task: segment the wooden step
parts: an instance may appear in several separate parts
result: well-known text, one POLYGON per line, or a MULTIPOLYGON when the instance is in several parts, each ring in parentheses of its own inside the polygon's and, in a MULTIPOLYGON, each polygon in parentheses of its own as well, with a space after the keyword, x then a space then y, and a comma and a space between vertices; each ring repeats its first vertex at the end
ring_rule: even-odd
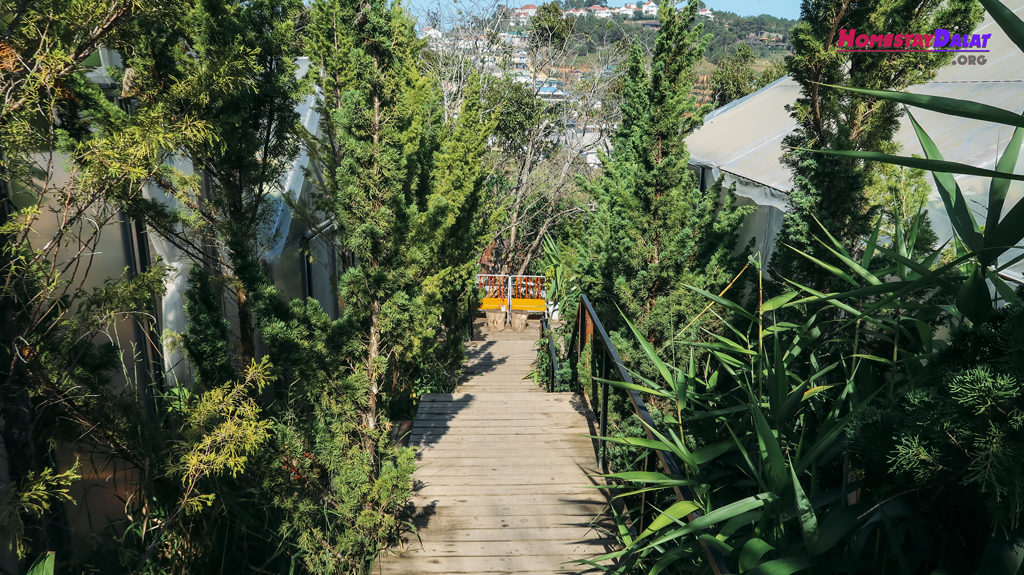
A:
POLYGON ((614 549, 615 524, 607 515, 607 497, 595 458, 594 421, 584 400, 570 393, 548 393, 528 375, 535 369, 537 332, 510 335, 506 334, 468 343, 463 374, 454 394, 425 394, 419 400, 417 416, 408 437, 416 452, 415 490, 409 504, 408 520, 417 530, 407 534, 398 553, 382 557, 375 572, 390 574, 478 574, 513 573, 520 575, 592 572, 590 567, 573 563, 574 558, 594 558, 614 549))

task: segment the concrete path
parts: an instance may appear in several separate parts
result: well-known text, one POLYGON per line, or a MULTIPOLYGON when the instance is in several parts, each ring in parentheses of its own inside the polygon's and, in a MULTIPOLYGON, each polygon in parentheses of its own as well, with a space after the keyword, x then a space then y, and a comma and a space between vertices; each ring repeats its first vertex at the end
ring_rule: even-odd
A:
POLYGON ((465 376, 454 394, 423 395, 409 441, 418 449, 417 491, 413 495, 415 533, 406 534, 402 551, 382 558, 378 571, 390 575, 431 574, 507 574, 530 575, 589 572, 587 567, 570 563, 572 559, 593 557, 613 550, 608 519, 597 520, 608 504, 589 474, 597 473, 593 442, 582 435, 593 434, 592 417, 576 395, 569 393, 548 393, 526 378, 536 357, 536 321, 520 335, 507 330, 485 335, 482 341, 469 342, 465 376))

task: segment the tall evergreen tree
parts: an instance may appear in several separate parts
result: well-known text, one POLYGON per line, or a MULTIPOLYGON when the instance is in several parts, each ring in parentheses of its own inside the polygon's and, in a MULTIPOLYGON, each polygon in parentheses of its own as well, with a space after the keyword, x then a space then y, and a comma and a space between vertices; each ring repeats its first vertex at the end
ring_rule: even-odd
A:
MULTIPOLYGON (((793 54, 786 59, 789 72, 801 86, 801 95, 790 110, 798 129, 784 140, 784 145, 795 148, 808 148, 894 152, 892 141, 903 111, 895 103, 872 99, 845 91, 832 89, 821 84, 844 85, 875 89, 899 90, 932 78, 953 56, 947 53, 845 53, 837 51, 838 34, 841 29, 856 29, 858 34, 897 30, 920 33, 939 28, 966 32, 972 30, 983 14, 981 5, 973 0, 898 0, 890 2, 851 3, 847 0, 803 0, 800 20, 792 33, 793 54)), ((795 176, 790 198, 791 208, 778 241, 827 261, 831 257, 819 241, 824 236, 815 218, 834 236, 849 244, 867 233, 870 223, 865 187, 871 166, 857 159, 821 155, 794 148, 783 157, 795 176)), ((792 250, 781 246, 772 261, 773 272, 803 282, 825 281, 820 268, 792 250)))
POLYGON ((473 81, 455 125, 445 123, 436 83, 417 71, 418 55, 423 43, 416 38, 412 20, 401 7, 382 1, 323 0, 313 4, 307 47, 314 63, 311 74, 320 94, 321 132, 309 146, 323 171, 324 207, 335 217, 341 242, 354 253, 356 265, 342 274, 339 291, 345 304, 343 319, 354 335, 348 351, 354 363, 352 382, 366 392, 365 426, 370 432, 381 425, 381 393, 400 393, 415 378, 430 378, 431 364, 448 379, 461 356, 474 268, 486 231, 478 218, 482 204, 483 178, 480 161, 494 121, 484 115, 478 81, 473 81))
POLYGON ((301 46, 294 26, 303 9, 302 0, 209 0, 184 5, 152 18, 142 18, 135 24, 132 35, 114 46, 125 54, 126 78, 123 93, 139 101, 156 100, 168 116, 196 116, 210 123, 215 137, 183 151, 193 162, 196 173, 202 175, 204 186, 179 200, 192 212, 189 231, 205 240, 206 248, 190 252, 209 272, 225 276, 237 303, 242 367, 255 356, 257 321, 254 306, 268 303, 254 302, 250 292, 264 289, 270 282, 261 269, 259 255, 261 233, 268 225, 268 208, 280 201, 272 196, 282 191, 282 177, 299 151, 297 107, 301 91, 295 65, 301 46), (223 78, 244 75, 244 80, 225 87, 223 78), (163 88, 168 85, 176 86, 175 91, 163 88))
MULTIPOLYGON (((684 284, 706 287, 721 283, 729 273, 736 229, 742 217, 727 193, 724 198, 716 188, 700 191, 693 173, 686 167, 689 157, 684 138, 700 124, 705 109, 697 106, 691 92, 694 70, 707 43, 702 24, 695 24, 697 3, 692 1, 679 13, 667 2, 659 10, 661 25, 649 72, 641 48, 634 44, 624 74, 621 124, 614 136, 612 153, 594 190, 600 202, 598 221, 606 223, 608 239, 600 256, 603 268, 598 272, 608 308, 614 300, 653 342, 667 342, 700 308, 684 284)), ((602 317, 611 318, 618 315, 612 307, 602 317)))
POLYGON ((195 20, 196 47, 201 55, 222 60, 235 53, 251 53, 256 62, 257 72, 249 89, 232 91, 224 97, 211 101, 204 112, 215 125, 224 144, 197 151, 197 159, 208 174, 207 204, 215 226, 213 231, 229 250, 233 272, 244 366, 254 357, 256 325, 249 293, 269 283, 260 268, 259 257, 260 229, 267 225, 268 200, 273 193, 281 191, 282 176, 298 152, 298 105, 299 86, 295 64, 300 44, 294 27, 302 8, 302 0, 215 0, 199 3, 192 16, 195 20))

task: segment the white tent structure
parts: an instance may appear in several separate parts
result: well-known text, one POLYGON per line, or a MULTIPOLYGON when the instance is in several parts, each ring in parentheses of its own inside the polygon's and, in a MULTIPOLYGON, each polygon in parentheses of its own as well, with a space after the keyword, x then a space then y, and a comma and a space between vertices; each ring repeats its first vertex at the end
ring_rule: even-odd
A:
MULTIPOLYGON (((736 192, 743 202, 757 206, 741 233, 744 244, 752 238, 766 261, 773 250, 774 239, 781 228, 783 214, 788 208, 788 196, 793 184, 791 171, 780 162, 783 138, 795 129, 796 123, 785 108, 799 97, 799 86, 791 77, 785 77, 760 90, 710 113, 702 126, 687 139, 691 157, 690 166, 698 172, 702 186, 711 186, 720 175, 726 186, 736 184, 736 192)), ((959 55, 952 64, 940 70, 933 81, 908 88, 912 93, 967 99, 1018 112, 1024 110, 1024 55, 987 14, 976 33, 992 34, 983 65, 972 54, 973 66, 966 55, 959 55)), ((946 160, 992 169, 1012 134, 1012 129, 1007 126, 953 117, 920 109, 913 109, 914 116, 935 142, 946 160)), ((978 220, 984 222, 989 178, 958 175, 957 180, 978 220)), ((927 207, 935 231, 942 242, 953 235, 939 195, 933 190, 927 207)), ((924 155, 910 122, 905 117, 895 138, 903 147, 901 155, 924 155)), ((1004 210, 1024 197, 1024 182, 1012 182, 1004 210)), ((1019 17, 1024 18, 1024 0, 1003 0, 1019 17)), ((1017 167, 1024 166, 1023 157, 1017 167)))
MULTIPOLYGON (((333 290, 333 277, 337 274, 336 250, 329 234, 323 234, 324 229, 311 230, 305 221, 293 216, 298 207, 308 214, 314 212, 311 197, 313 185, 310 162, 307 152, 303 148, 282 177, 278 189, 268 197, 267 220, 261 224, 258 233, 260 258, 282 296, 288 298, 314 297, 326 311, 334 316, 338 315, 338 302, 333 290)), ((170 270, 165 282, 166 290, 161 302, 159 324, 165 336, 170 333, 183 333, 187 325, 184 309, 184 295, 189 286, 188 275, 195 262, 172 242, 156 233, 149 233, 148 238, 153 251, 170 270)), ((179 346, 163 346, 163 374, 169 385, 192 380, 191 368, 179 346)), ((318 130, 319 115, 315 107, 315 95, 310 94, 296 107, 300 122, 305 130, 315 135, 318 130)), ((174 210, 181 207, 176 199, 152 185, 147 191, 148 197, 161 202, 174 210)), ((173 167, 186 174, 195 173, 188 158, 178 158, 173 167)), ((297 62, 296 76, 305 76, 309 66, 309 58, 300 58, 297 62)), ((234 322, 233 310, 226 309, 225 314, 234 322)))

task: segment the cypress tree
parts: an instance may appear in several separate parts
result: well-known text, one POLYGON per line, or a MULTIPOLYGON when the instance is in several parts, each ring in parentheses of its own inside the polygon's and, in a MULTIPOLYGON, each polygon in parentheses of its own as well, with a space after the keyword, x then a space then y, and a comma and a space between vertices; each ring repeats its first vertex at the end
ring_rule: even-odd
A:
MULTIPOLYGON (((801 86, 801 95, 790 109, 798 128, 783 141, 786 147, 894 152, 892 139, 898 127, 902 109, 893 102, 881 101, 820 85, 831 84, 876 89, 899 90, 927 80, 950 61, 952 54, 932 53, 845 53, 836 51, 840 29, 856 29, 858 34, 892 30, 922 31, 940 28, 970 31, 982 16, 981 5, 974 1, 904 0, 882 3, 851 3, 841 0, 803 0, 800 20, 792 32, 793 54, 786 59, 789 73, 801 86)), ((825 237, 815 218, 835 237, 850 245, 868 232, 872 217, 865 191, 872 167, 859 160, 827 156, 792 148, 782 158, 795 174, 789 209, 777 244, 786 244, 829 262, 833 258, 820 242, 825 237)), ((773 273, 821 288, 828 279, 819 267, 790 249, 781 247, 772 260, 773 273)))
POLYGON ((445 123, 436 82, 420 73, 416 65, 423 42, 416 38, 411 17, 399 6, 379 0, 359 3, 346 0, 323 0, 313 4, 307 47, 314 63, 311 74, 319 90, 321 122, 318 135, 310 143, 311 154, 323 172, 323 209, 335 218, 341 243, 354 253, 356 264, 339 278, 339 292, 344 302, 343 321, 352 334, 346 351, 352 360, 351 383, 365 390, 364 426, 370 434, 382 424, 379 401, 383 392, 400 396, 416 378, 424 385, 449 376, 459 360, 475 263, 486 232, 478 215, 482 204, 483 176, 480 160, 494 122, 483 113, 478 80, 472 81, 456 123, 445 123))
POLYGON ((640 46, 632 46, 623 80, 622 121, 614 136, 611 156, 605 160, 605 172, 593 188, 600 204, 597 222, 606 222, 608 239, 598 259, 602 261, 601 290, 609 299, 601 316, 610 319, 618 315, 608 304, 616 301, 652 342, 665 342, 699 310, 699 303, 682 284, 706 287, 721 283, 729 274, 735 231, 742 217, 727 194, 723 195, 715 187, 701 192, 694 175, 687 167, 689 157, 684 138, 700 124, 705 109, 697 105, 691 91, 694 70, 708 41, 701 24, 695 24, 698 2, 691 2, 679 13, 667 2, 659 10, 661 25, 649 72, 640 46))

